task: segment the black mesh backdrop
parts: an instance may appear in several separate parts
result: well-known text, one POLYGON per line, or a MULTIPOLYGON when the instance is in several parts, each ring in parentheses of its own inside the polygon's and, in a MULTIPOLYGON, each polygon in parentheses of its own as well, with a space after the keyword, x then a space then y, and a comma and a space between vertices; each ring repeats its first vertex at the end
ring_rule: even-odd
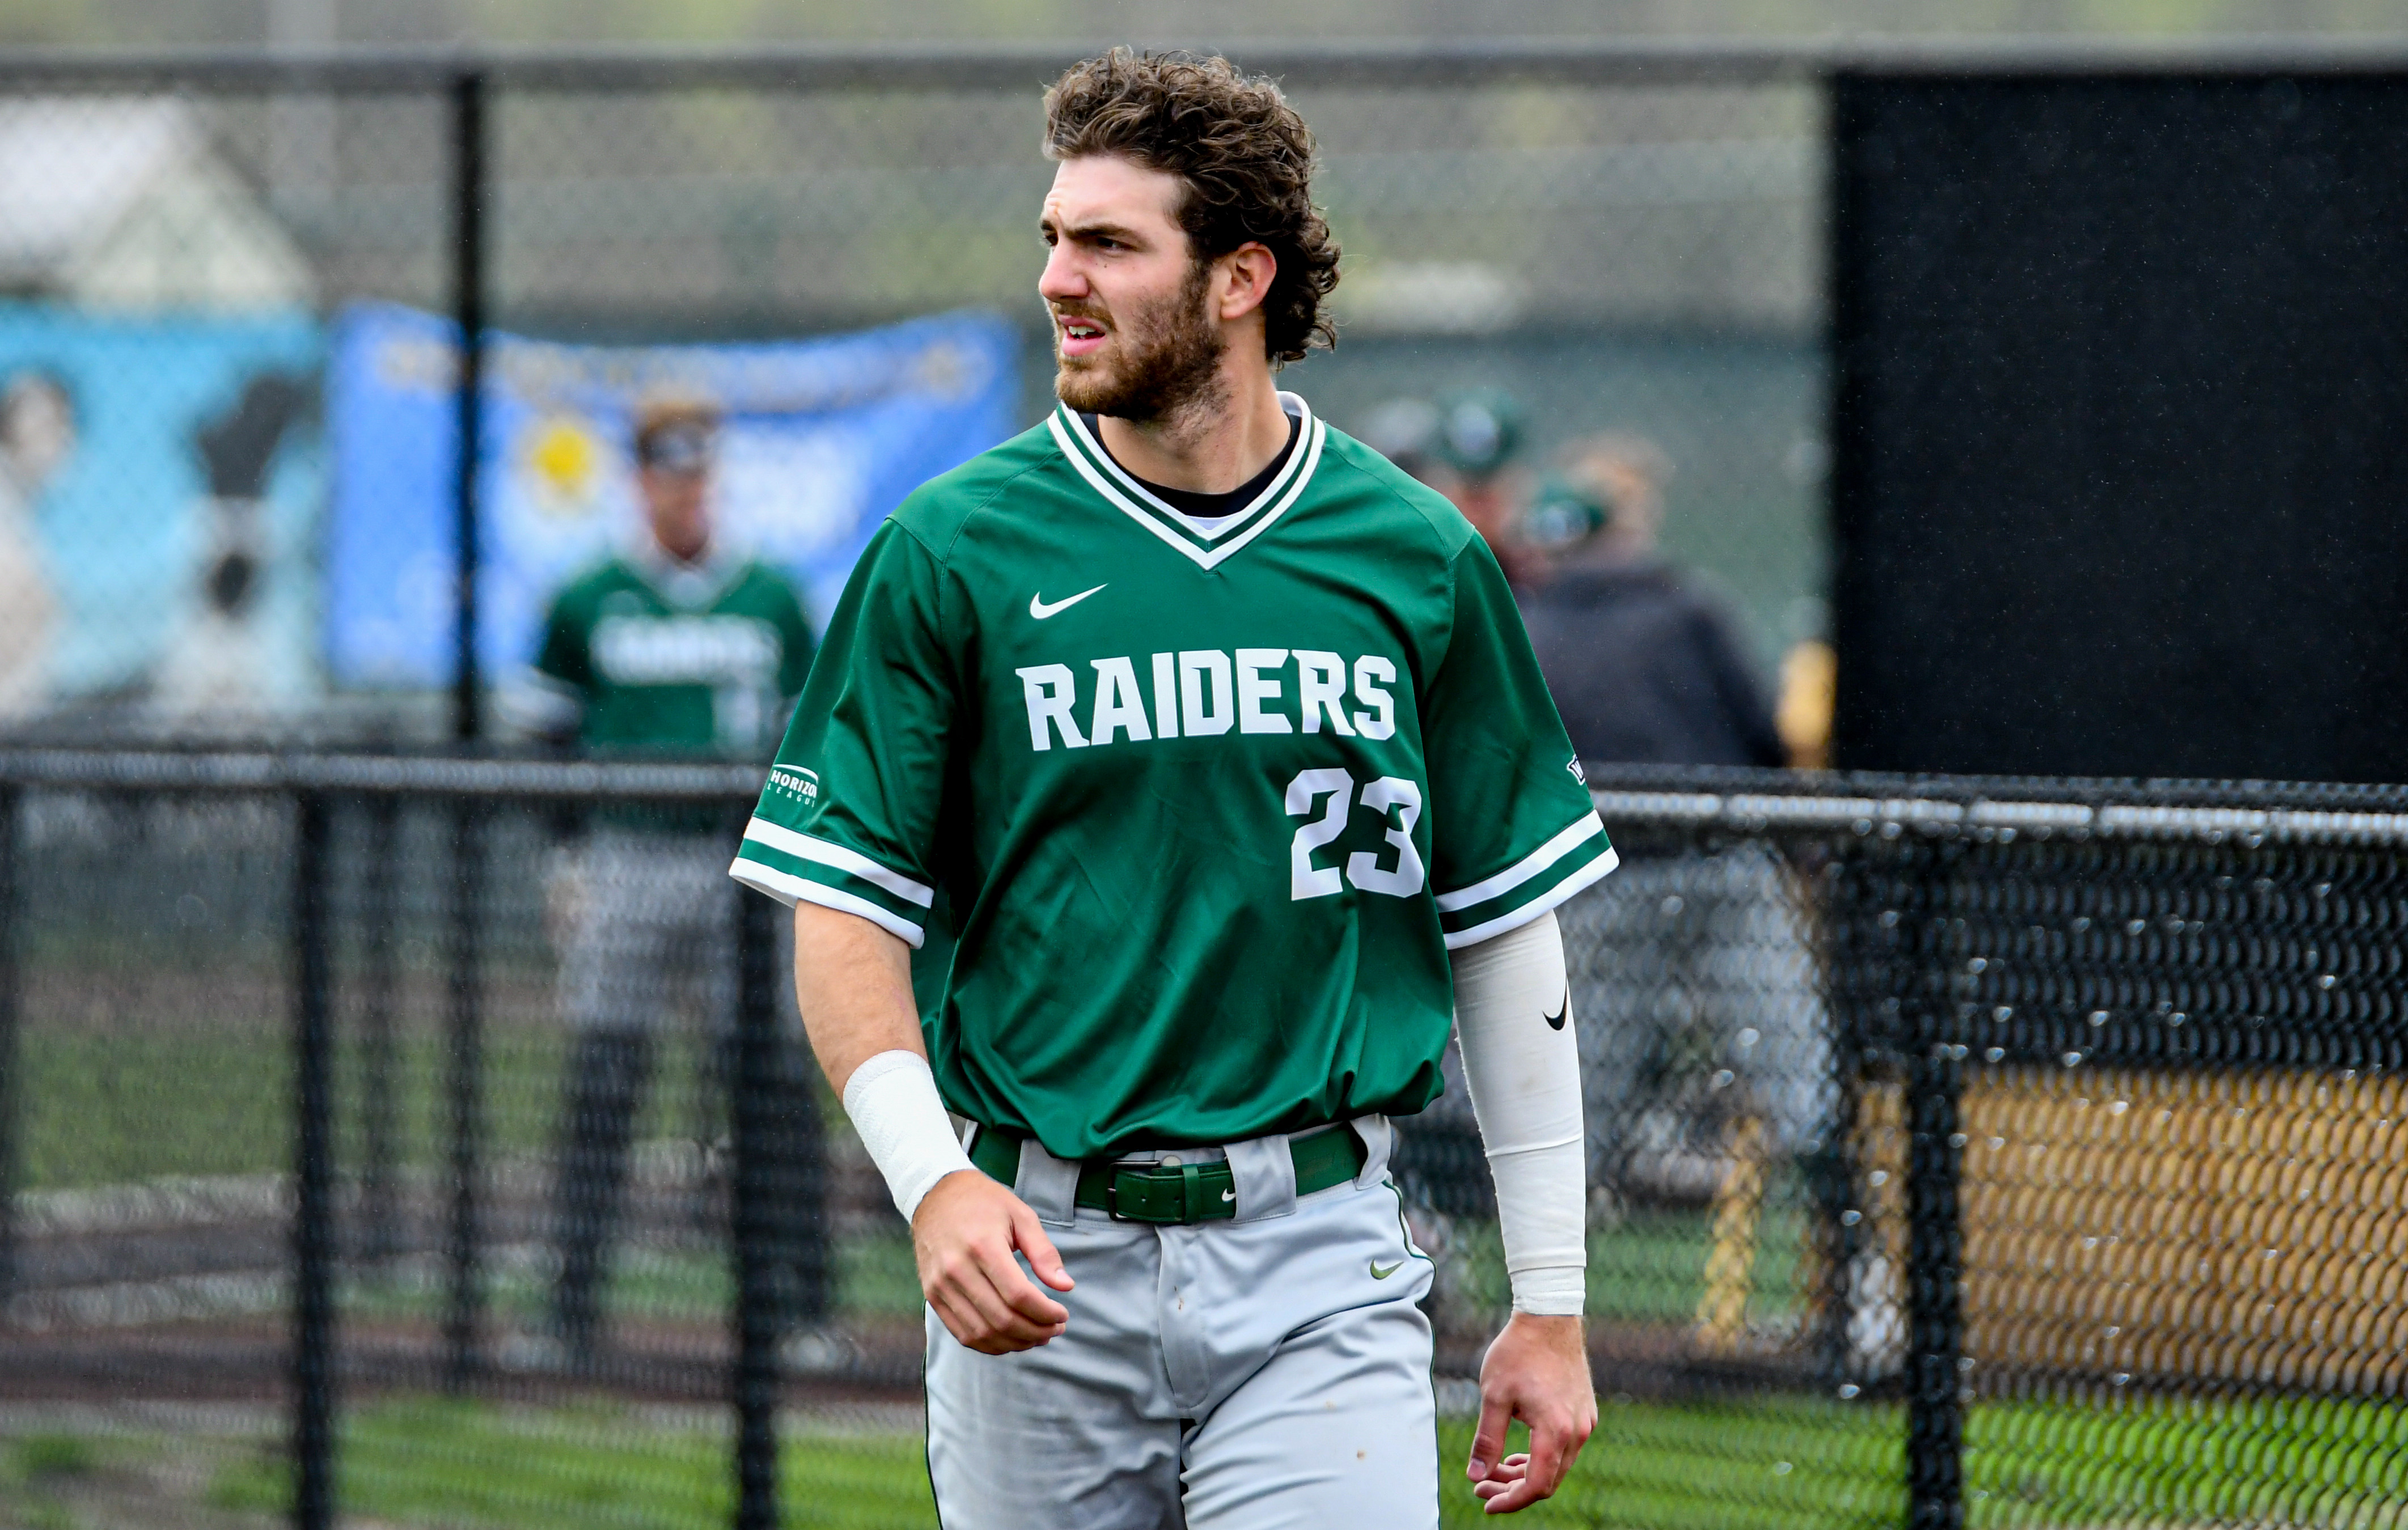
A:
POLYGON ((2408 350, 2408 197, 2395 168, 2408 117, 2408 86, 2397 78, 2249 76, 2204 79, 1844 78, 1835 84, 1836 635, 1842 654, 1837 756, 1854 767, 2393 780, 2408 762, 2401 647, 2390 637, 2408 604, 2399 504, 2408 475, 2396 430, 2408 350))

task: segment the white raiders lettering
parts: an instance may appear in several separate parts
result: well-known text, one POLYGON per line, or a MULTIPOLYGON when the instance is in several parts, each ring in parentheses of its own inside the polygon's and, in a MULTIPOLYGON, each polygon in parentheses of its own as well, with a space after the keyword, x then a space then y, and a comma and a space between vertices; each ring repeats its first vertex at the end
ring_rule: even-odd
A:
POLYGON ((1089 660, 1080 665, 1057 663, 1019 668, 1033 751, 1044 752, 1059 744, 1073 749, 1228 734, 1318 734, 1324 732, 1383 741, 1396 733, 1396 661, 1374 653, 1347 659, 1335 651, 1240 647, 1233 651, 1182 651, 1141 656, 1152 684, 1141 693, 1138 658, 1120 656, 1089 660))
POLYGON ((593 660, 602 677, 616 685, 729 684, 765 685, 772 682, 782 657, 782 639, 775 627, 765 622, 738 615, 612 615, 596 622, 591 638, 593 660))

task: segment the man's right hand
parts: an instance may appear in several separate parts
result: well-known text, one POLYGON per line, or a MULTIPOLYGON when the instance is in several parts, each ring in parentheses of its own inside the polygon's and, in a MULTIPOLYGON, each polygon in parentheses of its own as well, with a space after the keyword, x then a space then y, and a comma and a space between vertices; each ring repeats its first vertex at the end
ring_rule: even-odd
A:
POLYGON ((950 1332, 967 1348, 987 1354, 1007 1354, 1040 1346, 1065 1331, 1069 1312, 1030 1282, 1014 1255, 1017 1250, 1046 1286, 1067 1293, 1075 1285, 1032 1209, 1005 1187, 974 1169, 949 1174, 926 1193, 916 1208, 912 1223, 914 1252, 924 1294, 950 1332))

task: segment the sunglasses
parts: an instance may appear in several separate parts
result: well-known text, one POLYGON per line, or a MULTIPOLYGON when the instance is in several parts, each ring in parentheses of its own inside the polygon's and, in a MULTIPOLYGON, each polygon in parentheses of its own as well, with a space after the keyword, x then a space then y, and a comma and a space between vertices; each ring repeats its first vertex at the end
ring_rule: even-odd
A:
POLYGON ((712 456, 712 437, 709 432, 697 429, 679 429, 661 432, 650 437, 639 451, 638 460, 644 467, 678 474, 697 474, 709 469, 712 456))

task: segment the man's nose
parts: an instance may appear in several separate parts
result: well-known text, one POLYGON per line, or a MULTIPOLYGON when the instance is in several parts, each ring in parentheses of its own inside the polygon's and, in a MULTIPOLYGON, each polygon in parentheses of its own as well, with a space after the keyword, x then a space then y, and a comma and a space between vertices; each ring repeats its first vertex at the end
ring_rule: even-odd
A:
POLYGON ((1039 295, 1050 301, 1082 300, 1089 294, 1090 287, 1074 248, 1066 243, 1055 245, 1050 251, 1039 284, 1039 295))

